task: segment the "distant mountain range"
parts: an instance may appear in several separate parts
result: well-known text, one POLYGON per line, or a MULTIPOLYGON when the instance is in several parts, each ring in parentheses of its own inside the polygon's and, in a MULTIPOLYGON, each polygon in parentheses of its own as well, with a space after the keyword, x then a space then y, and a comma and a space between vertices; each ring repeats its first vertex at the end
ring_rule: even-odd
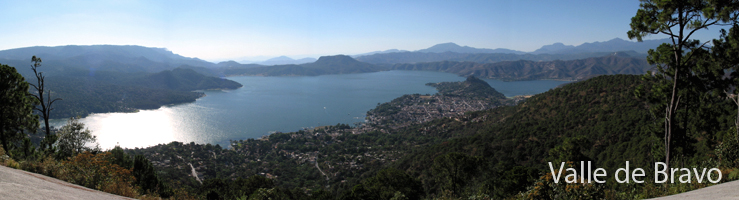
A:
POLYGON ((483 63, 446 61, 410 64, 399 64, 393 65, 391 69, 400 70, 414 70, 435 71, 452 73, 464 76, 475 76, 484 78, 508 80, 527 80, 550 79, 579 80, 599 75, 618 74, 644 74, 651 66, 643 59, 632 57, 628 54, 622 53, 616 53, 607 56, 565 61, 560 60, 550 61, 532 61, 528 60, 510 61, 506 61, 494 63, 483 63))
POLYGON ((671 42, 669 38, 653 40, 643 40, 643 42, 628 41, 618 38, 613 39, 608 41, 602 42, 584 43, 577 46, 569 45, 565 45, 561 43, 555 43, 551 45, 545 45, 531 53, 536 54, 574 54, 592 52, 605 52, 628 51, 634 51, 640 53, 646 54, 649 49, 654 49, 663 43, 667 43, 671 42))
POLYGON ((270 65, 278 65, 297 64, 302 64, 315 62, 316 60, 315 58, 311 58, 293 59, 289 57, 285 56, 279 56, 281 57, 277 57, 269 59, 265 61, 253 63, 249 63, 249 64, 270 65))
MULTIPOLYGON (((231 61, 214 63, 195 58, 190 58, 175 54, 163 48, 153 48, 137 46, 96 45, 86 46, 69 45, 53 47, 30 47, 6 50, 0 51, 0 63, 6 63, 15 66, 25 66, 29 64, 30 57, 34 55, 42 58, 45 66, 54 66, 43 69, 47 75, 82 70, 92 74, 98 71, 108 71, 130 73, 154 73, 179 67, 189 68, 199 73, 214 76, 222 76, 232 74, 223 72, 242 71, 246 68, 261 68, 252 70, 248 74, 289 74, 302 70, 306 72, 293 74, 320 74, 343 73, 357 69, 319 72, 316 67, 300 66, 290 66, 308 64, 316 62, 311 58, 305 58, 296 60, 285 56, 276 57, 256 64, 243 64, 231 61), (264 66, 274 65, 275 69, 267 70, 264 66), (277 73, 281 68, 284 73, 277 73)), ((547 45, 531 53, 505 49, 492 49, 476 48, 449 43, 438 44, 428 48, 411 52, 394 49, 383 51, 379 51, 356 57, 356 61, 387 66, 394 64, 447 61, 490 63, 505 61, 527 60, 536 61, 569 60, 582 59, 607 55, 615 52, 624 51, 635 57, 644 57, 647 50, 667 41, 667 39, 655 40, 649 40, 639 43, 616 38, 608 41, 602 42, 585 43, 581 45, 575 46, 558 43, 547 45)), ((19 72, 25 75, 31 73, 29 68, 19 68, 19 72)), ((360 72, 365 70, 356 70, 360 72)))
POLYGON ((43 60, 40 70, 48 77, 50 89, 65 101, 58 104, 56 117, 66 117, 101 112, 117 112, 156 108, 167 104, 190 102, 203 95, 190 91, 208 89, 231 89, 241 87, 238 83, 222 78, 226 76, 250 75, 257 76, 312 76, 332 74, 364 73, 395 69, 400 70, 425 70, 447 72, 467 76, 473 75, 478 77, 511 80, 554 79, 580 79, 602 74, 643 74, 649 66, 644 59, 646 49, 652 48, 665 40, 655 40, 638 43, 616 39, 608 41, 571 46, 560 44, 547 45, 531 54, 505 49, 482 49, 448 43, 436 45, 429 48, 411 52, 392 49, 354 58, 344 55, 324 56, 312 62, 311 58, 297 60, 282 56, 265 61, 260 64, 243 64, 232 61, 213 63, 196 58, 190 58, 175 54, 167 49, 136 46, 96 45, 86 46, 29 47, 0 51, 0 63, 16 67, 19 73, 31 80, 33 74, 29 67, 31 57, 35 55, 43 60))
POLYGON ((236 67, 220 69, 220 73, 231 76, 240 75, 273 76, 313 76, 329 74, 338 74, 359 73, 374 72, 384 70, 382 68, 372 64, 357 61, 349 56, 343 55, 338 55, 334 56, 322 56, 316 62, 297 65, 252 66, 244 65, 241 67, 236 67))
POLYGON ((63 118, 77 116, 85 116, 91 113, 116 112, 129 112, 138 109, 154 109, 164 105, 191 102, 204 94, 190 91, 194 90, 217 89, 234 89, 242 86, 238 83, 227 79, 203 75, 187 67, 177 68, 181 66, 195 66, 199 69, 209 69, 217 65, 212 63, 195 58, 189 58, 175 54, 165 49, 136 46, 97 45, 87 46, 79 46, 72 45, 53 47, 30 47, 0 51, 0 63, 12 66, 28 80, 36 80, 29 65, 32 56, 40 57, 43 61, 39 69, 47 78, 47 88, 52 90, 53 96, 64 99, 56 103, 53 118, 63 118))
POLYGON ((173 69, 182 65, 186 65, 206 67, 212 67, 216 65, 206 61, 195 58, 189 58, 175 54, 163 48, 155 48, 136 46, 98 45, 84 46, 71 45, 67 46, 47 47, 30 47, 6 50, 0 51, 0 63, 4 63, 7 61, 23 61, 23 66, 28 65, 32 56, 36 56, 42 58, 44 65, 53 66, 57 69, 45 68, 45 70, 63 70, 67 68, 74 68, 95 71, 114 71, 131 73, 134 72, 156 72, 173 69))
POLYGON ((376 64, 415 63, 424 62, 451 61, 465 61, 485 63, 490 63, 504 61, 527 60, 541 61, 556 60, 569 60, 608 55, 615 52, 627 52, 632 55, 638 55, 642 57, 646 57, 646 53, 649 49, 653 49, 663 43, 669 42, 669 39, 647 40, 640 42, 629 41, 617 38, 608 41, 600 42, 586 43, 576 46, 557 43, 542 46, 541 48, 529 53, 525 52, 501 48, 495 49, 476 48, 465 46, 460 46, 454 43, 444 43, 435 45, 429 48, 415 51, 403 51, 397 50, 385 52, 379 52, 371 54, 361 54, 361 56, 356 56, 356 60, 376 64))
POLYGON ((507 49, 501 48, 494 49, 476 48, 471 47, 467 46, 460 46, 454 43, 444 43, 435 45, 426 49, 418 50, 414 52, 431 53, 443 53, 447 52, 464 53, 474 54, 481 53, 494 53, 517 54, 524 54, 525 52, 507 49))
POLYGON ((388 49, 390 50, 379 51, 375 51, 367 53, 359 54, 351 56, 353 57, 357 57, 369 55, 380 54, 390 53, 405 52, 409 52, 405 50, 392 49, 388 49))
MULTIPOLYGON (((450 52, 438 53, 408 52, 396 52, 398 53, 377 54, 358 57, 355 59, 364 62, 381 65, 388 65, 404 63, 419 63, 428 62, 451 61, 485 63, 492 63, 504 61, 530 60, 535 61, 570 60, 583 59, 585 58, 607 56, 616 52, 594 52, 571 54, 520 54, 498 53, 484 53, 474 54, 450 52)), ((618 52, 620 53, 627 54, 639 58, 645 58, 647 54, 641 54, 634 51, 627 51, 625 52, 618 52)))
POLYGON ((562 43, 556 43, 549 45, 545 45, 538 49, 532 52, 526 52, 502 48, 491 49, 483 48, 477 48, 466 46, 461 46, 451 42, 437 44, 428 48, 414 51, 410 51, 393 49, 384 51, 376 51, 357 55, 354 57, 367 56, 377 54, 381 54, 405 52, 439 53, 444 53, 448 52, 468 54, 492 53, 515 54, 524 54, 528 53, 533 54, 572 54, 601 52, 633 51, 646 54, 649 49, 655 48, 661 44, 671 42, 669 38, 650 40, 645 40, 642 42, 630 41, 619 38, 615 38, 608 41, 601 42, 585 43, 577 46, 569 45, 565 45, 562 43))
POLYGON ((428 48, 412 51, 393 49, 382 51, 375 51, 356 55, 352 56, 356 58, 364 56, 371 56, 377 54, 402 53, 412 53, 416 52, 421 53, 456 53, 469 54, 492 53, 517 54, 523 54, 527 52, 525 52, 507 49, 501 48, 493 49, 477 48, 466 46, 460 46, 454 43, 448 42, 450 43, 444 43, 438 44, 428 48))

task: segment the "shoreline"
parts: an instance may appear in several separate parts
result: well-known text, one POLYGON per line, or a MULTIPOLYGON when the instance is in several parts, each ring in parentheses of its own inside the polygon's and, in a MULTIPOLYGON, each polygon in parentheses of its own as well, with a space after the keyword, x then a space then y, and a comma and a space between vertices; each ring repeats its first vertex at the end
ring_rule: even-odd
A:
MULTIPOLYGON (((202 145, 203 144, 219 144, 224 147, 227 147, 229 144, 228 140, 240 139, 244 140, 247 139, 251 139, 268 138, 271 134, 267 132, 261 132, 261 129, 266 129, 270 126, 266 126, 257 124, 251 124, 249 128, 254 130, 247 133, 246 132, 240 135, 233 137, 229 137, 223 140, 219 139, 212 140, 208 140, 194 139, 197 141, 203 141, 202 145), (259 134, 250 134, 253 132, 260 132, 259 134), (267 127, 265 128, 260 128, 254 129, 254 127, 267 127), (254 136, 248 136, 250 135, 256 135, 254 136)), ((428 78, 426 78, 418 84, 423 85, 428 81, 440 82, 456 80, 456 78, 449 78, 452 77, 460 77, 451 73, 434 71, 402 70, 390 70, 393 71, 398 71, 394 73, 404 74, 408 73, 413 74, 418 73, 427 74, 423 76, 428 78), (437 76, 442 77, 446 78, 438 78, 437 76)), ((198 92, 203 95, 201 95, 193 101, 178 103, 162 105, 156 108, 141 109, 137 109, 114 112, 96 113, 90 113, 84 117, 88 117, 94 114, 101 114, 132 113, 137 113, 143 111, 151 111, 155 110, 162 109, 162 107, 170 107, 192 103, 203 97, 209 96, 204 93, 211 91, 221 90, 222 91, 235 90, 239 89, 221 89, 196 90, 191 92, 198 92)), ((205 131, 210 132, 215 132, 222 131, 233 132, 233 130, 225 130, 229 128, 220 129, 216 127, 211 130, 203 129, 184 130, 178 130, 183 133, 176 133, 176 135, 191 135, 197 132, 201 132, 205 131)), ((362 122, 366 121, 366 115, 363 119, 348 119, 340 118, 342 119, 337 119, 331 123, 324 122, 318 124, 325 125, 333 125, 337 123, 341 123, 351 125, 357 121, 362 122)), ((289 128, 290 126, 284 125, 273 130, 279 130, 280 128, 284 128, 282 132, 294 132, 299 131, 304 129, 300 128, 289 128)), ((185 141, 183 140, 174 139, 171 141, 156 140, 150 142, 156 142, 156 144, 153 143, 148 145, 140 146, 143 147, 150 146, 160 144, 166 144, 173 141, 185 141)), ((376 107, 373 105, 362 111, 359 111, 362 109, 356 109, 351 112, 355 114, 359 113, 365 113, 371 110, 376 107)), ((51 120, 56 122, 57 127, 62 125, 66 120, 68 118, 59 118, 55 119, 51 120)), ((228 98, 235 97, 229 95, 223 96, 219 93, 212 93, 223 98, 228 98)), ((387 102, 404 95, 396 95, 387 101, 381 101, 383 102, 387 102)), ((295 121, 295 119, 290 119, 295 122, 291 124, 300 124, 302 121, 295 121)), ((550 84, 548 85, 554 85, 551 83, 546 82, 542 82, 538 85, 550 84)), ((386 74, 381 74, 377 75, 369 75, 373 77, 379 76, 383 76, 386 74)), ((516 95, 506 98, 515 98, 521 95, 516 95)), ((406 91, 405 94, 412 93, 414 91, 406 91)), ((200 123, 197 121, 189 121, 192 123, 200 123)), ((310 127, 319 127, 314 124, 310 127)), ((98 130, 101 129, 100 126, 96 126, 98 130)), ((337 75, 348 75, 346 74, 334 74, 337 75)), ((168 112, 170 116, 174 113, 168 112)), ((103 142, 106 144, 110 144, 110 142, 103 142)), ((510 86, 515 87, 516 83, 510 86)), ((343 113, 343 117, 348 113, 343 113)), ((243 85, 238 88, 245 87, 243 85)), ((274 110, 270 110, 271 112, 275 112, 274 110)), ((321 114, 324 110, 320 110, 321 114)), ((382 71, 387 73, 389 71, 382 71)), ((193 140, 188 139, 189 142, 193 140)), ((394 96, 392 95, 385 95, 388 96, 394 96)), ((416 88, 415 86, 410 88, 416 88)), ((228 102, 234 102, 233 100, 228 102)), ((361 73, 364 74, 369 74, 367 73, 361 73)), ((353 105, 358 106, 359 104, 353 105)), ((377 73, 376 71, 372 73, 377 73)), ((411 85, 416 85, 415 83, 411 85)), ((421 87, 426 87, 425 85, 421 87)), ((123 144, 125 146, 129 145, 123 144)), ((133 145, 129 147, 134 147, 133 145)), ((527 96, 527 94, 523 96, 527 96)), ((363 108, 363 106, 359 108, 363 108)), ((223 111, 229 111, 228 110, 223 111)), ((351 116, 357 116, 353 115, 351 116)))

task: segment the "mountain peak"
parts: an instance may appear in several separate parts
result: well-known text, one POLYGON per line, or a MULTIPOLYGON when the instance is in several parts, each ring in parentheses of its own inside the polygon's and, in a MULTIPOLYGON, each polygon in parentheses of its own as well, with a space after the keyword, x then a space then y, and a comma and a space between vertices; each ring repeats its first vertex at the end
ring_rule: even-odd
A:
POLYGON ((480 79, 473 76, 468 76, 466 80, 462 82, 451 82, 431 83, 427 83, 426 85, 434 87, 437 89, 439 94, 455 96, 464 96, 469 98, 478 99, 505 99, 505 95, 497 91, 493 88, 486 82, 480 79))
POLYGON ((545 45, 538 49, 533 52, 538 54, 543 53, 551 53, 564 50, 567 49, 574 48, 574 46, 570 45, 564 45, 563 43, 559 42, 549 45, 545 45))
POLYGON ((228 60, 230 61, 223 61, 216 64, 218 65, 239 65, 241 64, 237 62, 232 60, 228 60))
POLYGON ((325 56, 321 56, 315 63, 321 63, 340 62, 360 62, 356 60, 349 56, 340 54, 341 55, 325 56))
POLYGON ((554 43, 550 45, 544 45, 547 46, 558 47, 562 47, 567 46, 560 42, 556 42, 558 43, 554 43))
POLYGON ((446 43, 440 43, 426 49, 417 50, 416 52, 429 53, 443 53, 447 52, 462 53, 505 53, 522 54, 523 52, 513 50, 505 49, 500 48, 496 49, 476 48, 467 46, 461 46, 457 44, 452 42, 446 43))
POLYGON ((458 48, 462 46, 456 45, 458 44, 451 42, 447 42, 449 43, 443 43, 437 44, 431 47, 432 48, 436 47, 439 48, 458 48))
POLYGON ((270 59, 268 60, 295 60, 291 58, 283 55, 284 56, 281 56, 270 59))
POLYGON ((564 45, 560 43, 555 43, 551 45, 545 45, 533 52, 535 54, 540 54, 544 53, 553 54, 572 54, 590 52, 607 52, 630 51, 634 51, 638 53, 646 53, 650 49, 655 48, 661 44, 668 41, 669 39, 644 40, 643 42, 638 42, 617 38, 606 41, 598 41, 590 43, 587 42, 577 46, 569 45, 564 45))
POLYGON ((296 60, 289 57, 282 55, 284 56, 275 57, 259 63, 257 64, 268 65, 277 65, 294 64, 298 64, 309 63, 315 61, 315 59, 311 58, 305 58, 296 60))
POLYGON ((295 60, 291 58, 283 55, 284 56, 281 56, 269 59, 263 62, 263 63, 280 62, 290 62, 295 60))

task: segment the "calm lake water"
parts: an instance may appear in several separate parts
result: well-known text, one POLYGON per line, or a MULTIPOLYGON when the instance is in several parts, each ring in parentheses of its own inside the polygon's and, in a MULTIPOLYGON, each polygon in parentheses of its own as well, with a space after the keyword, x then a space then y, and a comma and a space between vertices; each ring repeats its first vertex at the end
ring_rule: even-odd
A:
MULTIPOLYGON (((462 81, 466 78, 454 74, 422 71, 384 71, 384 72, 306 77, 228 77, 245 86, 236 90, 218 91, 205 91, 206 96, 192 103, 168 106, 153 110, 145 110, 135 113, 113 113, 93 114, 80 120, 97 136, 99 145, 105 149, 113 148, 116 144, 126 148, 145 147, 173 141, 219 144, 224 147, 228 146, 230 140, 241 140, 251 138, 257 138, 275 131, 286 132, 296 131, 305 128, 343 123, 352 125, 356 122, 363 122, 367 111, 373 108, 379 103, 387 102, 404 94, 436 94, 435 88, 424 85, 429 82, 462 81)), ((548 80, 505 82, 494 80, 485 80, 493 87, 507 96, 537 94, 568 82, 548 80)), ((61 127, 65 120, 50 120, 52 126, 61 127)))

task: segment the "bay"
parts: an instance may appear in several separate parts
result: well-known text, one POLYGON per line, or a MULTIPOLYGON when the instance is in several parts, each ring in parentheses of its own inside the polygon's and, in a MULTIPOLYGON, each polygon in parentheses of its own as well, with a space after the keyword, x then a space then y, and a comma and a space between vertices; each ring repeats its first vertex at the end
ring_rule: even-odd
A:
MULTIPOLYGON (((435 88, 424 85, 429 82, 462 81, 466 78, 454 74, 424 71, 384 71, 372 73, 332 75, 308 77, 263 77, 245 76, 228 78, 245 86, 236 90, 214 91, 202 91, 207 95, 192 103, 164 106, 155 110, 144 110, 134 113, 108 113, 92 114, 80 120, 97 136, 98 142, 102 148, 108 149, 118 145, 125 148, 145 147, 173 141, 218 144, 225 148, 231 140, 240 140, 260 137, 276 131, 289 132, 303 129, 340 123, 351 124, 363 122, 367 111, 373 108, 379 103, 387 102, 405 94, 436 94, 435 88)), ((507 82, 485 79, 488 83, 506 96, 531 95, 544 92, 568 81, 543 80, 507 82)), ((61 127, 66 121, 62 119, 50 120, 52 126, 61 127)))

